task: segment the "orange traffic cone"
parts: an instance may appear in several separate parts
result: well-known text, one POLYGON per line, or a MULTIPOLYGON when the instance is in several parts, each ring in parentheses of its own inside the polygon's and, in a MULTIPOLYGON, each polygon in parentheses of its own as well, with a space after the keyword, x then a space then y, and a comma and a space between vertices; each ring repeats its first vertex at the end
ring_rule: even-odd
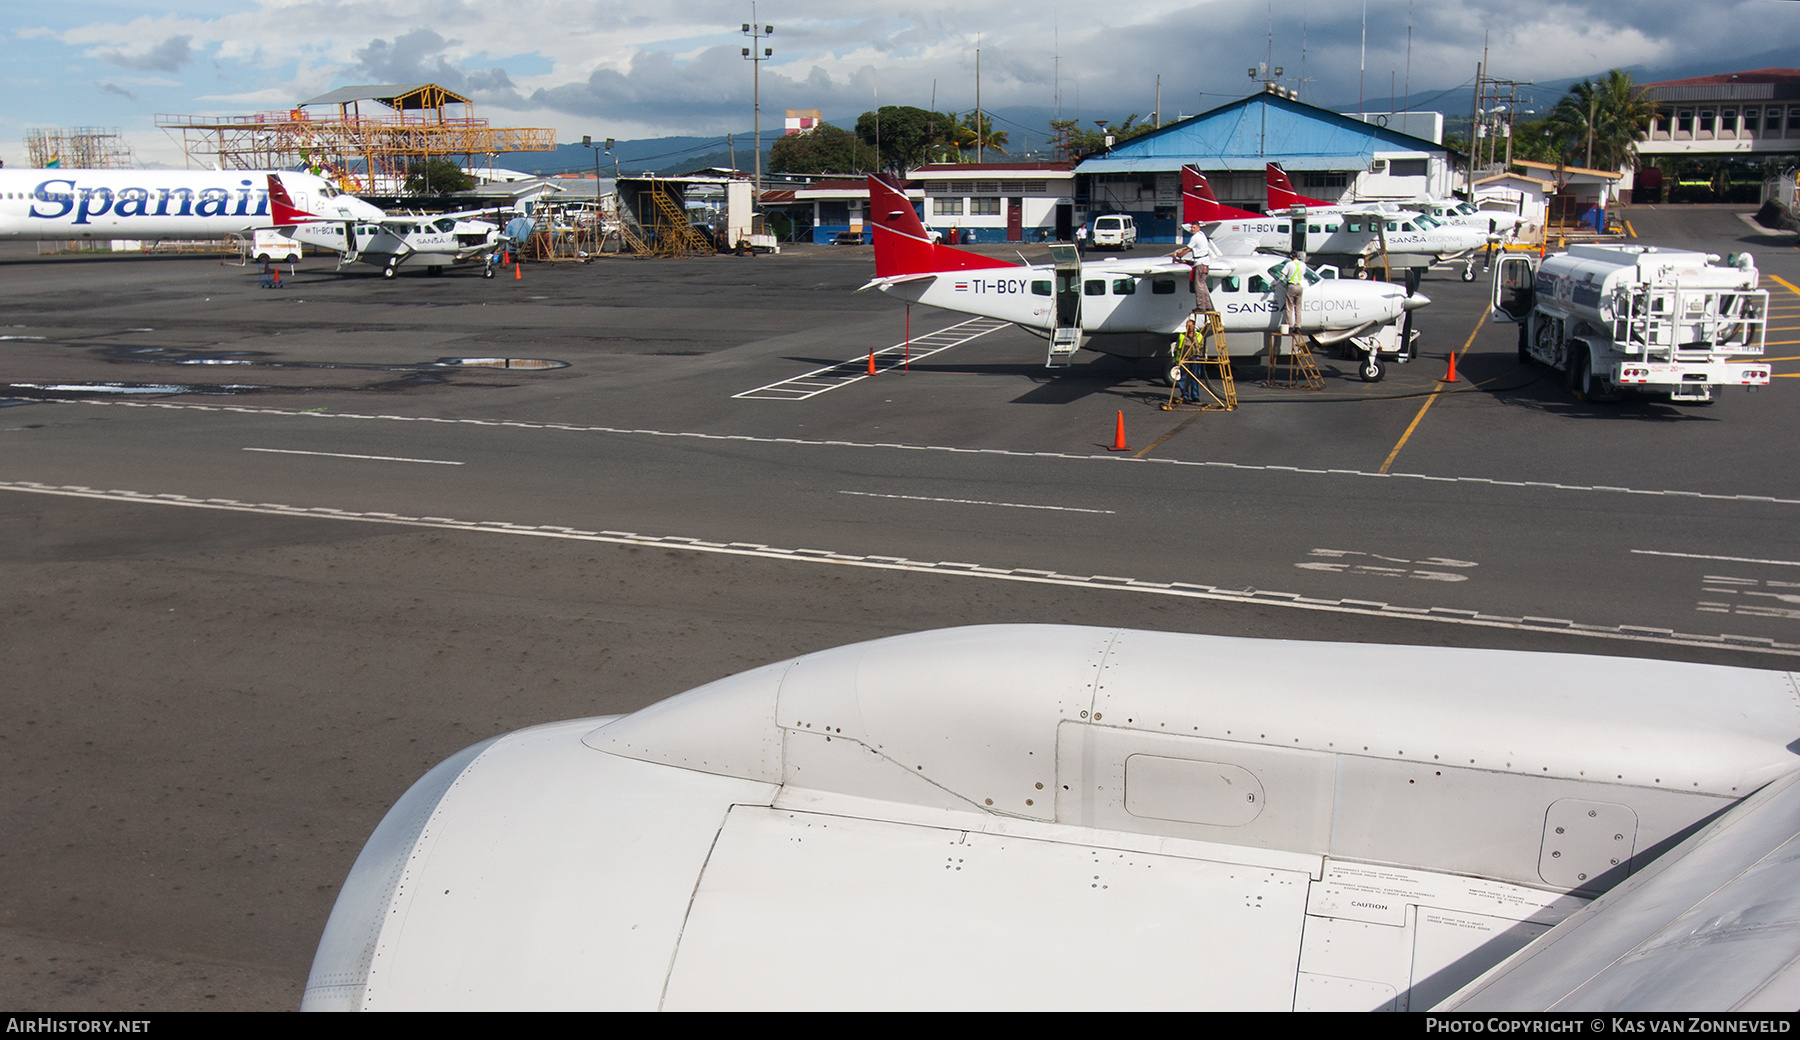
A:
POLYGON ((503 250, 501 265, 504 266, 511 264, 510 254, 510 250, 503 250))
POLYGON ((876 364, 874 352, 871 350, 868 359, 868 375, 873 376, 877 374, 876 364))
POLYGON ((1123 413, 1121 409, 1117 414, 1114 444, 1107 450, 1114 451, 1130 451, 1126 441, 1123 413))
POLYGON ((515 280, 522 280, 522 265, 517 262, 514 263, 515 276, 515 280))
POLYGON ((1449 383, 1454 383, 1458 381, 1456 373, 1456 356, 1454 352, 1449 355, 1448 372, 1443 381, 1449 383))

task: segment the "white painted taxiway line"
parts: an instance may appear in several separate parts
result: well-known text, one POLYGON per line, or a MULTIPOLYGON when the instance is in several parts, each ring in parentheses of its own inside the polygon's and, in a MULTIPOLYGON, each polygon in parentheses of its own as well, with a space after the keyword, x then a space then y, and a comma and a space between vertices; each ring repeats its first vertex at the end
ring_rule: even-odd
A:
POLYGON ((1231 470, 1280 474, 1315 475, 1387 481, 1417 480, 1430 482, 1585 493, 1614 494, 1800 506, 1800 499, 1760 495, 1713 493, 1674 489, 1643 489, 1620 486, 1565 484, 1556 482, 1505 480, 1496 478, 1254 464, 1211 460, 1187 460, 1102 453, 1038 452, 993 448, 977 448, 885 442, 866 442, 623 428, 575 424, 421 416, 382 415, 150 401, 104 400, 42 401, 46 404, 204 411, 293 417, 312 420, 408 422, 658 438, 875 450, 892 450, 1231 470))
POLYGON ((1791 561, 1720 555, 1712 555, 1637 549, 1629 550, 1633 554, 1692 559, 1783 566, 1800 566, 1800 561, 1791 561))
POLYGON ((462 466, 464 462, 456 461, 328 452, 252 447, 244 447, 242 451, 305 456, 314 456, 360 460, 462 466))
POLYGON ((1306 597, 1297 593, 1186 582, 1157 582, 1119 576, 1063 574, 1053 570, 990 567, 966 562, 912 560, 901 557, 847 554, 830 550, 781 548, 759 543, 709 541, 690 537, 645 535, 633 532, 584 530, 563 526, 515 524, 507 521, 407 516, 394 513, 344 510, 158 493, 0 480, 0 490, 93 499, 141 505, 175 506, 299 518, 356 522, 653 547, 775 560, 1108 590, 1222 602, 1253 603, 1304 610, 1525 631, 1550 632, 1610 640, 1710 648, 1786 656, 1800 656, 1800 643, 1784 643, 1765 637, 1679 633, 1667 628, 1638 625, 1597 625, 1547 617, 1493 615, 1464 608, 1409 606, 1367 600, 1306 597))
POLYGON ((839 494, 860 497, 952 504, 1070 512, 1093 514, 1116 515, 1116 511, 1108 510, 1050 505, 1001 502, 934 497, 876 493, 840 490, 839 494))

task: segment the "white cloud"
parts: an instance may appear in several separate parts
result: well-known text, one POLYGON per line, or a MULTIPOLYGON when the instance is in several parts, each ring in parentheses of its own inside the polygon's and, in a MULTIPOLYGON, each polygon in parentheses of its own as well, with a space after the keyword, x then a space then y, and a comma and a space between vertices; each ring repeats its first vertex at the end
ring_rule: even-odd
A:
MULTIPOLYGON (((904 6, 866 0, 835 3, 761 3, 758 16, 776 28, 760 75, 765 123, 774 126, 786 106, 852 114, 881 103, 927 106, 935 89, 941 111, 973 108, 975 49, 980 40, 983 105, 1053 107, 1059 87, 1064 114, 1117 117, 1151 109, 1160 72, 1165 113, 1192 113, 1248 91, 1245 69, 1270 53, 1305 97, 1325 104, 1382 98, 1409 82, 1415 95, 1468 83, 1486 43, 1494 75, 1540 81, 1596 74, 1610 67, 1716 61, 1716 71, 1734 70, 1749 41, 1800 37, 1800 4, 1651 0, 1631 5, 1582 0, 1370 0, 1365 53, 1359 4, 1277 0, 1272 6, 1232 0, 1148 0, 1114 7, 1010 0, 920 0, 904 6)), ((740 53, 750 5, 739 0, 657 5, 609 0, 305 0, 172 0, 153 14, 111 20, 118 7, 73 3, 0 15, 0 30, 27 41, 40 80, 71 56, 80 80, 149 86, 109 75, 107 67, 189 75, 193 109, 281 108, 339 85, 434 80, 475 97, 479 114, 503 122, 627 136, 738 131, 750 123, 751 69, 740 53), (210 75, 194 75, 197 57, 211 58, 210 75)), ((30 96, 28 106, 69 112, 73 99, 30 96)))

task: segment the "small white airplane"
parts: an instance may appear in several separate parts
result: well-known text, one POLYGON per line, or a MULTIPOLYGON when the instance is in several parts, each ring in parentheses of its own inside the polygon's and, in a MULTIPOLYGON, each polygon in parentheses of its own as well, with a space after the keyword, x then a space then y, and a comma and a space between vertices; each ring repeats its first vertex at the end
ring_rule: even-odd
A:
POLYGON ((268 174, 268 191, 274 221, 296 240, 341 254, 337 270, 358 261, 380 267, 385 278, 393 278, 404 263, 424 267, 431 276, 456 263, 479 259, 484 277, 492 278, 501 229, 489 221, 474 219, 467 213, 420 216, 389 216, 377 209, 375 218, 337 219, 307 211, 290 196, 283 179, 289 175, 268 174))
MULTIPOLYGON (((869 178, 876 275, 867 285, 910 302, 1009 321, 1050 341, 1046 366, 1066 365, 1081 347, 1124 358, 1157 359, 1165 379, 1175 379, 1174 347, 1194 309, 1193 264, 1168 257, 1083 261, 1072 245, 1052 245, 1052 265, 1024 266, 932 242, 910 201, 880 178, 869 178)), ((1360 373, 1367 382, 1382 378, 1385 357, 1412 353, 1411 314, 1431 301, 1398 285, 1335 279, 1335 270, 1306 269, 1299 331, 1321 344, 1354 350, 1361 358, 1360 373)), ((1220 313, 1229 351, 1238 357, 1263 352, 1266 334, 1276 333, 1284 320, 1285 287, 1279 271, 1286 259, 1254 253, 1248 242, 1221 242, 1221 251, 1204 258, 1215 309, 1220 313)))
MULTIPOLYGON (((1408 230, 1430 227, 1466 229, 1482 236, 1478 246, 1494 247, 1515 238, 1524 219, 1516 214, 1483 211, 1466 201, 1429 196, 1374 202, 1332 204, 1298 195, 1292 188, 1291 181, 1277 163, 1266 164, 1265 188, 1270 210, 1297 216, 1302 209, 1310 216, 1338 212, 1383 213, 1381 223, 1389 242, 1406 243, 1408 230)), ((1462 275, 1464 281, 1473 281, 1473 255, 1467 255, 1462 275)), ((1438 259, 1456 259, 1457 253, 1441 253, 1438 259)), ((1412 252, 1404 247, 1390 252, 1412 252)), ((1470 234, 1465 237, 1472 241, 1476 235, 1470 234)))
POLYGON ((1278 164, 1271 162, 1265 166, 1265 193, 1270 212, 1298 207, 1310 210, 1320 208, 1341 209, 1369 205, 1386 212, 1408 211, 1420 213, 1443 225, 1468 227, 1486 231, 1489 243, 1496 244, 1514 238, 1523 219, 1515 214, 1480 210, 1470 202, 1461 199, 1421 196, 1378 203, 1331 203, 1302 196, 1295 192, 1289 178, 1278 164))
POLYGON ((719 680, 627 715, 546 724, 484 741, 446 759, 403 794, 372 834, 340 888, 304 988, 302 1010, 1370 1010, 1776 1012, 1790 1018, 1800 991, 1800 709, 1789 672, 1572 654, 1253 639, 1055 625, 997 625, 903 635, 809 654, 719 680))
MULTIPOLYGON (((1340 260, 1362 275, 1381 266, 1384 255, 1388 266, 1421 269, 1441 260, 1470 257, 1463 280, 1472 280, 1472 254, 1489 242, 1486 233, 1473 228, 1439 224, 1434 218, 1387 203, 1359 205, 1327 204, 1287 192, 1283 200, 1302 200, 1260 215, 1218 204, 1203 175, 1192 165, 1183 167, 1184 218, 1213 226, 1209 234, 1220 240, 1246 239, 1260 249, 1307 252, 1311 258, 1340 260)), ((1271 185, 1270 199, 1277 199, 1276 189, 1271 185)), ((1280 171, 1270 164, 1272 175, 1280 171)))
MULTIPOLYGON (((54 240, 99 239, 157 240, 223 238, 278 226, 266 185, 275 174, 265 171, 49 169, 0 170, 0 238, 54 240)), ((285 172, 294 205, 320 214, 315 220, 362 221, 382 219, 382 210, 353 196, 341 193, 323 178, 307 173, 285 172)))

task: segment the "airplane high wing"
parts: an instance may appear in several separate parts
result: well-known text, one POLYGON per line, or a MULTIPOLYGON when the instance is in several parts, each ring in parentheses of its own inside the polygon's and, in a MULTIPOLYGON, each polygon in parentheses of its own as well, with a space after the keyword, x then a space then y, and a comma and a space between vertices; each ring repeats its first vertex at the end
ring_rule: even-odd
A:
MULTIPOLYGON (((1175 341, 1194 309, 1193 264, 1168 257, 1084 261, 1071 245, 1052 246, 1052 264, 1027 266, 931 242, 910 200, 882 179, 870 177, 876 277, 865 284, 910 302, 1005 320, 1050 341, 1046 365, 1068 365, 1077 349, 1158 361, 1171 380, 1175 341)), ((1430 301, 1397 285, 1334 279, 1308 268, 1299 329, 1321 343, 1343 345, 1361 354, 1363 378, 1373 381, 1384 374, 1383 356, 1411 352, 1410 313, 1430 301)), ((1205 258, 1213 301, 1220 314, 1230 352, 1241 356, 1262 352, 1265 334, 1277 331, 1284 318, 1285 296, 1280 257, 1257 255, 1245 235, 1220 240, 1221 252, 1205 258)))
POLYGON ((1792 1010, 1800 996, 1800 708, 1789 672, 1570 654, 1253 639, 1054 625, 995 625, 905 635, 808 654, 720 680, 628 715, 548 724, 481 742, 447 759, 408 790, 370 837, 340 890, 305 987, 303 1010, 731 1009, 1332 1010, 1792 1010))
POLYGON ((382 214, 378 209, 375 217, 355 220, 324 218, 296 207, 277 174, 268 175, 269 193, 275 218, 282 227, 291 227, 296 240, 340 253, 339 269, 357 261, 380 267, 384 277, 393 278, 404 263, 425 267, 433 275, 456 263, 479 259, 483 276, 491 279, 501 231, 493 222, 473 218, 473 212, 420 216, 382 214))

